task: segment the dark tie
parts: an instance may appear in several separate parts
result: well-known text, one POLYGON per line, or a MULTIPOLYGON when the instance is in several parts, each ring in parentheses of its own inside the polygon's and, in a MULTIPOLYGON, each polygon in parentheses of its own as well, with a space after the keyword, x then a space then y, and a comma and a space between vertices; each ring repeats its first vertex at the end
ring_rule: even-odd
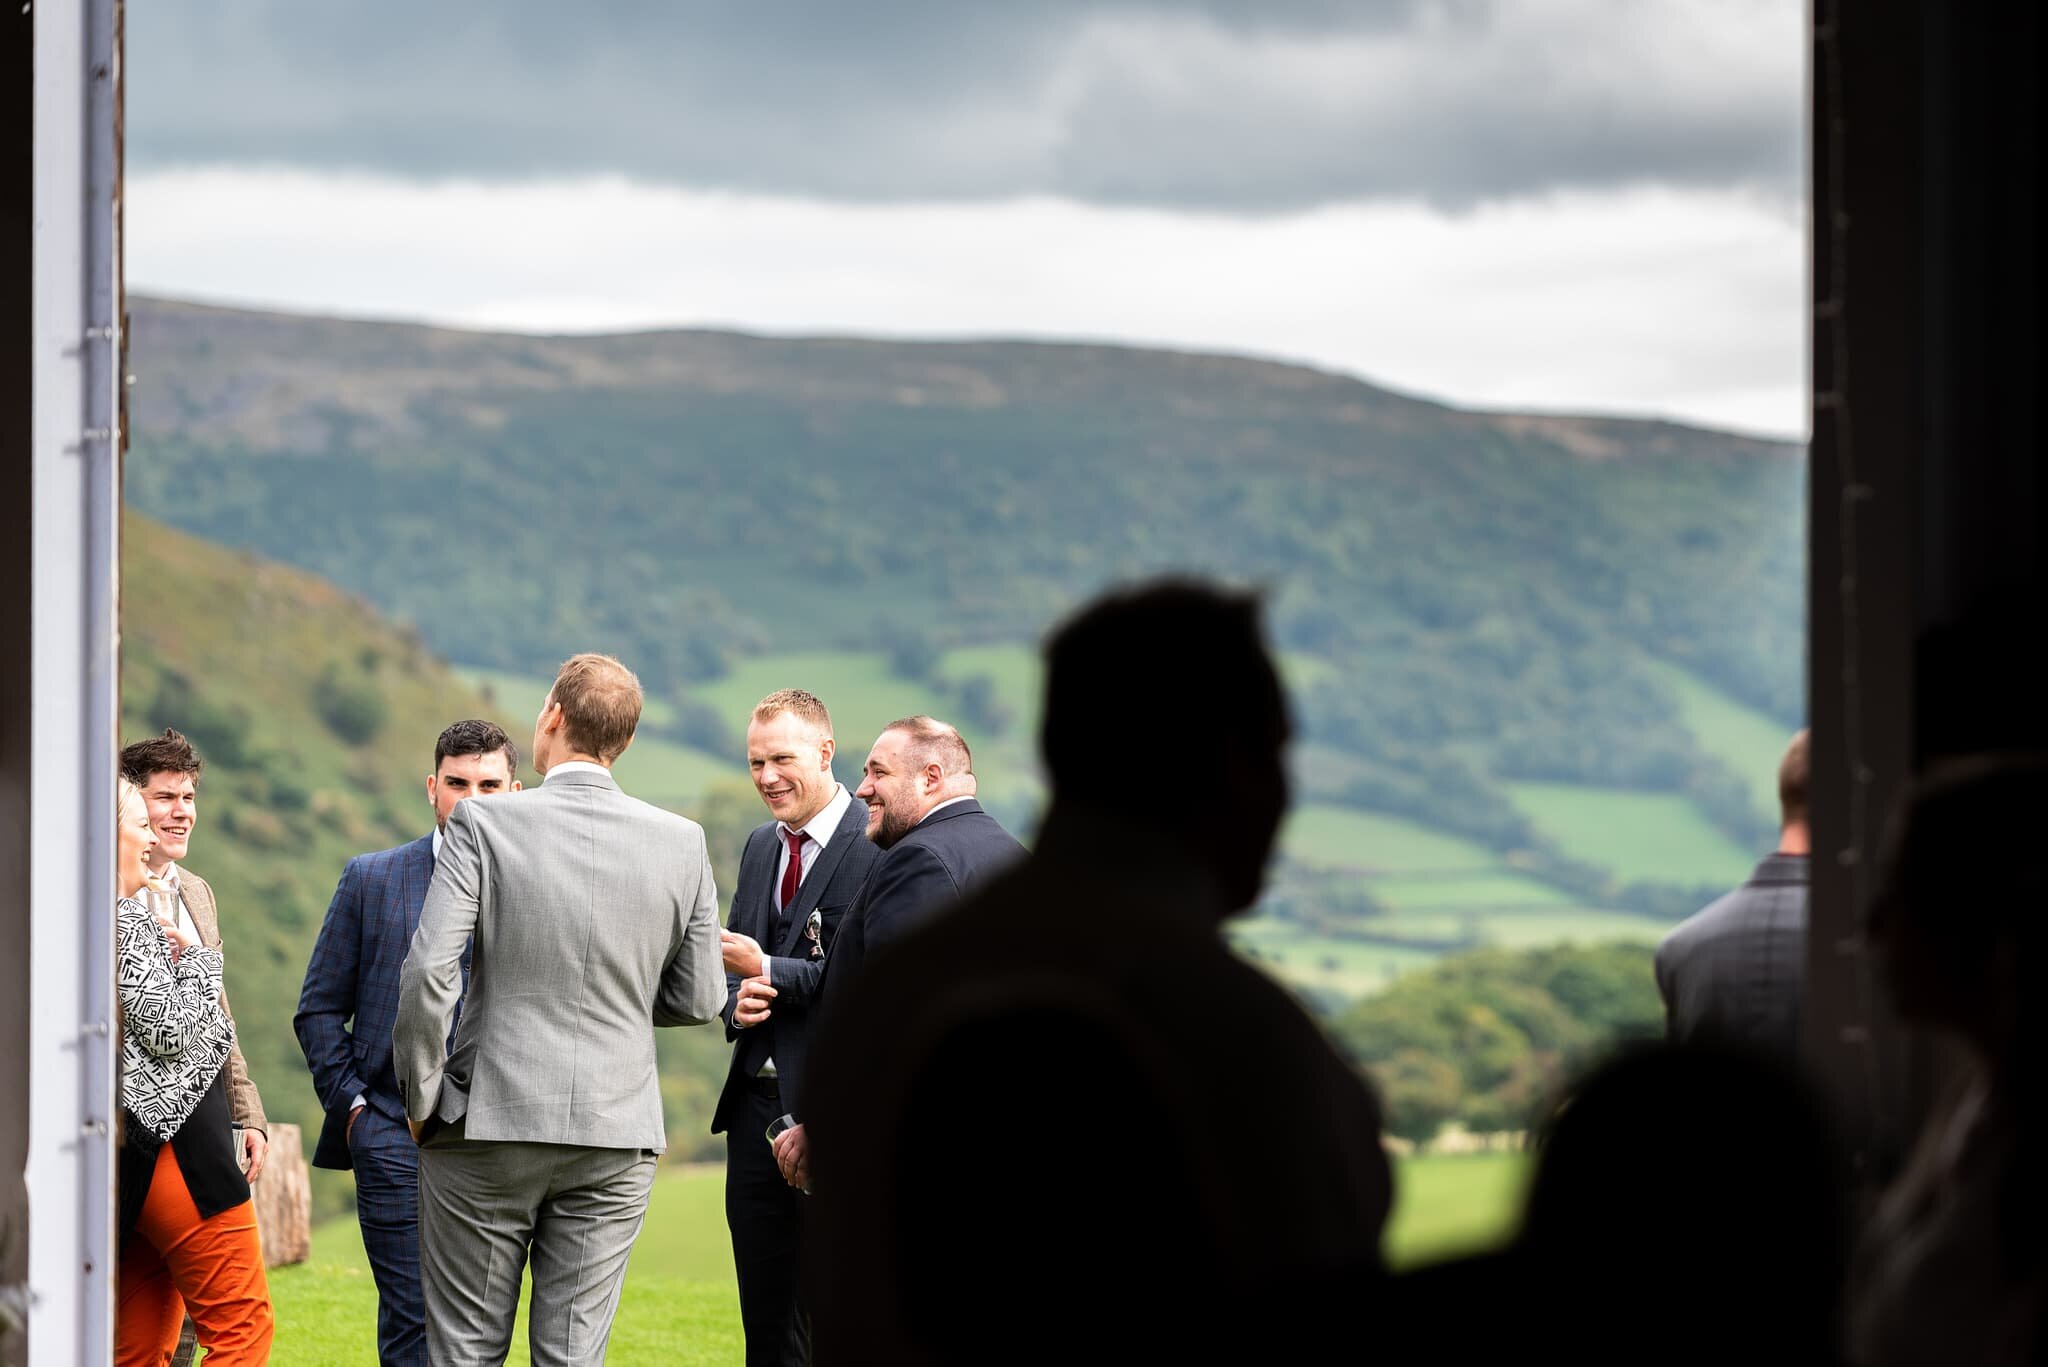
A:
POLYGON ((796 898, 802 875, 801 853, 806 836, 804 832, 784 830, 784 835, 788 845, 789 859, 781 884, 778 910, 785 912, 796 898))

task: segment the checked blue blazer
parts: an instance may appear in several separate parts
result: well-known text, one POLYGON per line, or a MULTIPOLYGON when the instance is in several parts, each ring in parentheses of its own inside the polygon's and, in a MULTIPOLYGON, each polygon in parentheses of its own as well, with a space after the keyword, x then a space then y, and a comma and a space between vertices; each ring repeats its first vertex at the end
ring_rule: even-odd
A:
POLYGON ((293 1024, 326 1116, 312 1159, 314 1166, 345 1169, 353 1166, 346 1137, 351 1098, 363 1094, 367 1104, 402 1127, 406 1117, 392 1063, 392 1039, 398 1003, 400 975, 435 869, 432 834, 404 845, 355 857, 346 866, 312 951, 293 1024))

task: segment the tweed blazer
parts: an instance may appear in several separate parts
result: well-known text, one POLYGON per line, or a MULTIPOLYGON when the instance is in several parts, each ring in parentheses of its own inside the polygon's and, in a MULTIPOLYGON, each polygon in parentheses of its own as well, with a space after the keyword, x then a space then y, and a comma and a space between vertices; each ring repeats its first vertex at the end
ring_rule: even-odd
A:
POLYGON ((726 996, 716 895, 702 830, 696 823, 625 795, 608 773, 582 767, 550 774, 540 787, 458 804, 449 821, 415 936, 401 971, 392 1061, 409 1120, 424 1125, 466 1118, 466 1138, 662 1151, 665 1139, 653 1030, 658 1026, 700 1024, 719 1018, 726 996), (460 964, 473 936, 471 977, 465 999, 460 964), (446 1041, 460 1005, 452 1051, 446 1041))
MULTIPOLYGON (((215 897, 208 882, 181 863, 177 867, 178 887, 204 947, 219 950, 223 945, 215 897)), ((249 1074, 240 1045, 238 1032, 228 1060, 230 1105, 234 1124, 266 1132, 268 1123, 260 1095, 249 1074)), ((219 1001, 232 1027, 234 1017, 224 988, 219 1001)))

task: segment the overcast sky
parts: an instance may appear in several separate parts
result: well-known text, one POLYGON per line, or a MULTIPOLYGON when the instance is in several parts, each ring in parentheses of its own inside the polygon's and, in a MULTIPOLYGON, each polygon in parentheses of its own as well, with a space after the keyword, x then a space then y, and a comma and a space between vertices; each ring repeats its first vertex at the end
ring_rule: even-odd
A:
POLYGON ((539 331, 715 324, 782 332, 1107 338, 1295 358, 1468 404, 1662 414, 1774 433, 1804 434, 1803 22, 1798 0, 1358 0, 1036 0, 1031 5, 823 0, 404 6, 389 0, 317 7, 298 0, 156 0, 128 11, 128 279, 138 291, 539 331))

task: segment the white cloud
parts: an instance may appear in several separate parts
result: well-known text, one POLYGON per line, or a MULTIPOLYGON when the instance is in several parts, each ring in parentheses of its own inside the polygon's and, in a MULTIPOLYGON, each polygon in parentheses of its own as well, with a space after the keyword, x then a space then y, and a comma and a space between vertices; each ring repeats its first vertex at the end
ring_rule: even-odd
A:
POLYGON ((1464 404, 1665 415, 1767 433, 1805 432, 1804 228, 1778 201, 1729 190, 1641 189, 1560 194, 1447 215, 1419 203, 1353 204, 1260 219, 1093 206, 1046 198, 985 203, 867 205, 684 191, 612 178, 557 182, 423 184, 394 178, 285 170, 203 169, 131 175, 126 188, 129 284, 138 291, 345 315, 407 318, 513 331, 605 331, 687 325, 911 337, 1007 336, 1103 339, 1294 358, 1464 404))

